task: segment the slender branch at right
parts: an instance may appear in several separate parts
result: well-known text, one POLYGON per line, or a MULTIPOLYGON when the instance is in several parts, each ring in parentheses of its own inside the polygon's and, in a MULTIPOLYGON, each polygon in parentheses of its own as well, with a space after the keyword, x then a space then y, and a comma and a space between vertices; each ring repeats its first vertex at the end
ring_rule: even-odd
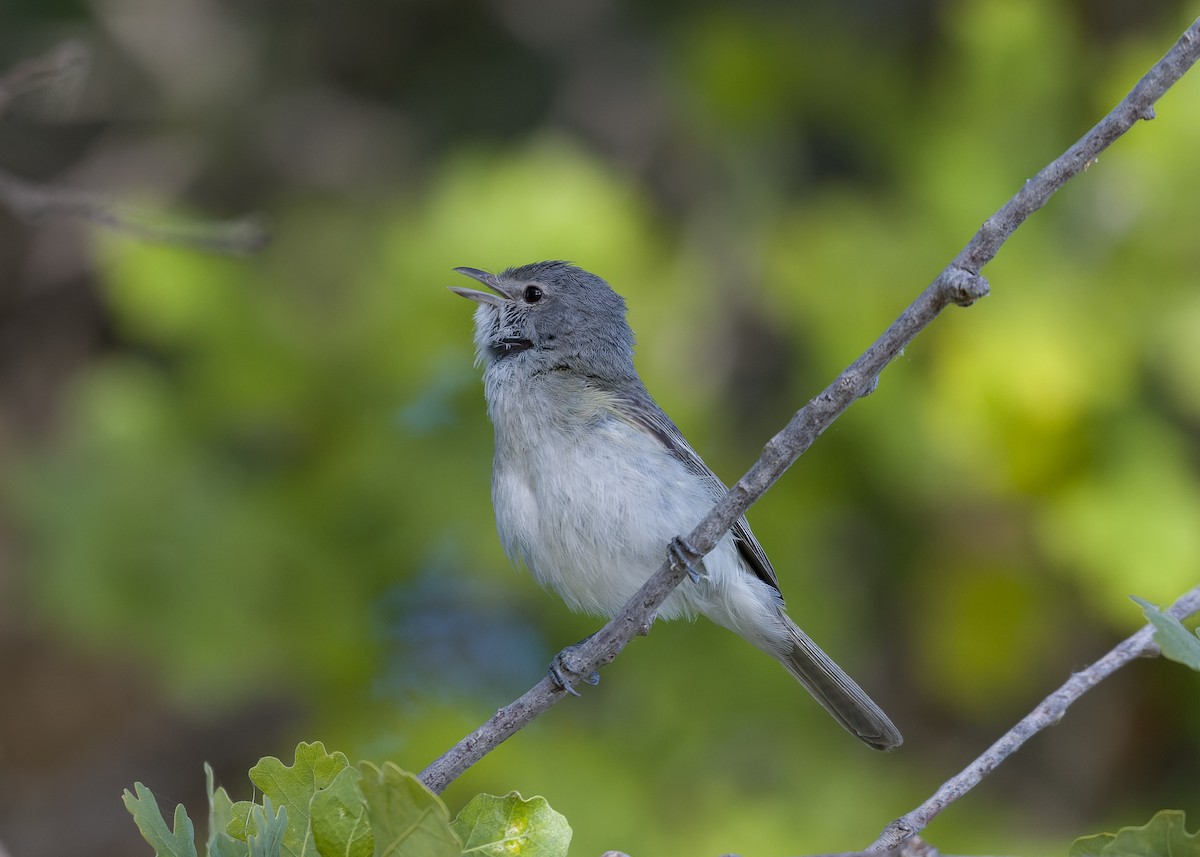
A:
POLYGON ((1196 62, 1200 52, 1200 17, 1181 36, 1168 52, 1149 70, 1116 107, 1057 159, 1045 167, 984 224, 955 260, 953 266, 975 274, 994 257, 999 248, 1030 214, 1042 207, 1051 195, 1069 179, 1095 162, 1099 154, 1140 120, 1155 119, 1154 105, 1196 62))
POLYGON ((1140 119, 1154 119, 1154 104, 1193 66, 1200 53, 1200 18, 1196 18, 1175 43, 1114 108, 1077 142, 1030 180, 998 211, 988 219, 954 261, 956 267, 976 273, 995 256, 1000 247, 1031 214, 1041 208, 1056 190, 1095 161, 1097 156, 1140 119))
MULTIPOLYGON (((1087 691, 1136 658, 1157 655, 1160 649, 1153 641, 1154 627, 1148 624, 1135 633, 1087 668, 1074 674, 1057 690, 1044 700, 966 768, 946 782, 920 806, 889 824, 878 839, 866 851, 876 853, 891 852, 907 839, 920 832, 942 811, 972 788, 1034 735, 1061 720, 1069 707, 1087 691)), ((1200 612, 1200 585, 1178 599, 1167 612, 1179 620, 1200 612)))

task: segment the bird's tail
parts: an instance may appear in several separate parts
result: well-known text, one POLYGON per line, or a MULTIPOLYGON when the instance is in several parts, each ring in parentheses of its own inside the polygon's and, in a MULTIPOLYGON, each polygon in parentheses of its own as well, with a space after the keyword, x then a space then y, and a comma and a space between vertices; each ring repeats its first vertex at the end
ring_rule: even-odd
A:
POLYGON ((845 729, 873 748, 886 751, 900 746, 903 740, 899 731, 874 701, 827 655, 801 630, 788 619, 784 618, 789 627, 788 639, 783 650, 774 653, 780 662, 845 729))

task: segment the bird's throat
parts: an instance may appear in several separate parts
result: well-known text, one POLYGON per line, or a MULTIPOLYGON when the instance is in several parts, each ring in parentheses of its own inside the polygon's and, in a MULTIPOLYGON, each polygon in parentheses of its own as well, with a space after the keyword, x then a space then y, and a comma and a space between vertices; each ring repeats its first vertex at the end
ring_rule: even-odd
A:
POLYGON ((492 354, 495 359, 502 359, 530 349, 533 347, 532 341, 527 339, 512 337, 508 337, 494 341, 489 347, 492 354))

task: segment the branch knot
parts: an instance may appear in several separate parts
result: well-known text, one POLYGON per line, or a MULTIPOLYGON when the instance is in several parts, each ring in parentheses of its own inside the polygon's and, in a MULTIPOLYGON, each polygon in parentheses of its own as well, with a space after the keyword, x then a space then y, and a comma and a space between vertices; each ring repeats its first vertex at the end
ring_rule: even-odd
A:
POLYGON ((961 266, 952 264, 944 270, 939 279, 939 293, 945 302, 967 307, 990 293, 990 287, 986 278, 961 266))

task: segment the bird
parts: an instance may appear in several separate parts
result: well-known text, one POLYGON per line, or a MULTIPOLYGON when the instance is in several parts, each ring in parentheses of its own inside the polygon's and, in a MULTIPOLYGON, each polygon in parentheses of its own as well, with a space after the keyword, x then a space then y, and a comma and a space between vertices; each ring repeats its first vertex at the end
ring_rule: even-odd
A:
MULTIPOLYGON (((494 434, 492 500, 500 542, 513 564, 524 564, 541 585, 557 593, 571 609, 602 617, 613 617, 657 568, 678 535, 691 531, 727 490, 649 393, 634 366, 634 340, 624 299, 602 278, 565 261, 544 261, 509 268, 497 274, 471 267, 454 268, 488 290, 451 286, 451 291, 476 303, 473 332, 477 366, 482 367, 485 399, 494 434)), ((706 617, 776 659, 843 727, 873 749, 891 750, 903 743, 900 732, 877 704, 787 615, 776 572, 743 516, 660 606, 659 619, 706 617)), ((575 692, 552 666, 551 673, 563 688, 575 692)))

